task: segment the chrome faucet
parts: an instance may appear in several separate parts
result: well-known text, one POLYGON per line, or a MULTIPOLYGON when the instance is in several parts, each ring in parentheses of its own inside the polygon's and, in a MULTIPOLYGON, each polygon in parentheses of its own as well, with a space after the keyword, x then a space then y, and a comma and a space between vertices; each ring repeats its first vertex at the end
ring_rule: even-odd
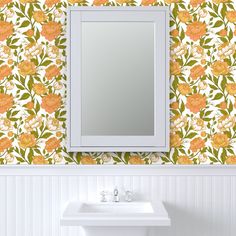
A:
POLYGON ((115 188, 113 192, 113 201, 115 202, 119 202, 119 193, 117 188, 115 188))

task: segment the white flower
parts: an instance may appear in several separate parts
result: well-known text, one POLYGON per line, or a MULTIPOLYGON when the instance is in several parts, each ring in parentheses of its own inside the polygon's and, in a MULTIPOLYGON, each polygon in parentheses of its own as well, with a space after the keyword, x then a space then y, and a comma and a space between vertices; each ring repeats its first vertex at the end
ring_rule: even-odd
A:
POLYGON ((178 43, 176 43, 172 45, 171 48, 171 57, 174 58, 178 58, 183 55, 187 52, 187 45, 182 44, 178 43))
POLYGON ((13 9, 8 9, 5 11, 5 15, 9 18, 12 18, 14 16, 14 12, 13 9))
POLYGON ((63 83, 61 82, 56 81, 53 86, 55 88, 53 89, 60 90, 61 90, 63 86, 63 83))
POLYGON ((53 13, 55 17, 56 18, 60 18, 61 17, 63 13, 61 9, 56 9, 53 13))
POLYGON ((194 130, 198 131, 202 131, 204 127, 204 121, 200 118, 195 118, 197 117, 193 118, 192 122, 192 126, 194 130))
POLYGON ((47 119, 47 126, 49 130, 54 131, 59 129, 60 128, 60 124, 59 120, 58 120, 55 118, 50 117, 50 118, 47 119))
POLYGON ((204 81, 200 81, 198 84, 198 88, 201 90, 205 90, 207 87, 207 83, 204 81))
POLYGON ((54 59, 58 57, 59 55, 59 48, 53 45, 49 46, 47 49, 47 53, 49 57, 54 59))
POLYGON ((0 45, 0 58, 5 59, 9 58, 9 57, 11 53, 10 48, 9 47, 4 45, 0 45))
POLYGON ((153 163, 154 163, 158 162, 160 158, 158 154, 159 153, 152 153, 152 155, 151 153, 149 157, 150 159, 153 163))
POLYGON ((59 163, 62 162, 63 158, 61 154, 57 153, 59 154, 55 154, 53 157, 53 158, 55 162, 55 163, 59 163))
POLYGON ((198 13, 198 14, 201 18, 205 18, 207 16, 208 12, 206 9, 200 9, 198 13))
POLYGON ((200 163, 205 163, 208 159, 206 154, 200 154, 198 158, 200 163))
POLYGON ((5 157, 6 162, 9 163, 13 162, 14 160, 14 155, 10 153, 11 154, 7 154, 5 157))
POLYGON ((109 153, 103 153, 101 157, 104 162, 107 163, 111 161, 111 159, 112 155, 109 153))
POLYGON ((219 120, 218 123, 218 125, 217 126, 220 131, 224 131, 230 128, 233 128, 235 124, 236 120, 236 118, 233 116, 227 115, 222 116, 219 120))
POLYGON ((41 126, 42 122, 42 117, 37 116, 33 115, 31 115, 26 119, 25 124, 25 126, 24 126, 27 131, 31 131, 41 126))
POLYGON ((218 49, 218 56, 222 59, 227 58, 225 57, 229 57, 229 56, 234 54, 236 48, 235 44, 231 44, 227 42, 225 43, 223 43, 218 49))
POLYGON ((3 131, 7 131, 11 129, 12 127, 11 121, 9 119, 5 118, 0 118, 0 130, 3 131))
POLYGON ((7 90, 12 90, 14 88, 14 84, 13 81, 8 81, 10 82, 7 82, 5 86, 7 90))
POLYGON ((39 45, 35 43, 31 43, 27 45, 25 49, 25 56, 29 59, 40 54, 41 54, 42 50, 42 45, 39 45))
POLYGON ((178 115, 177 115, 171 118, 171 130, 173 131, 177 131, 182 128, 186 126, 187 122, 187 117, 182 116, 178 115))
POLYGON ((191 50, 191 52, 193 56, 193 57, 198 58, 199 58, 199 59, 203 57, 204 53, 204 51, 202 47, 198 45, 194 45, 191 50))

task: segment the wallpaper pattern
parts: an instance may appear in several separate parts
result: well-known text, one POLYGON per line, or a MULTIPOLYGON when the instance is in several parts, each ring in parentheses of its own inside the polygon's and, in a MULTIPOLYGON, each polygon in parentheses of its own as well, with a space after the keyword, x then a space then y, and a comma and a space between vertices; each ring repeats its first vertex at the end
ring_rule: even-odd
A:
POLYGON ((128 0, 95 0, 91 3, 84 0, 46 0, 41 1, 33 0, 0 0, 0 164, 155 164, 236 164, 236 59, 236 0, 222 0, 144 0, 140 1, 128 0), (67 153, 65 146, 65 96, 66 86, 65 63, 65 11, 68 5, 91 6, 89 5, 122 6, 158 6, 169 5, 171 10, 171 59, 170 63, 171 77, 170 99, 171 117, 171 129, 170 138, 171 152, 165 153, 67 153))

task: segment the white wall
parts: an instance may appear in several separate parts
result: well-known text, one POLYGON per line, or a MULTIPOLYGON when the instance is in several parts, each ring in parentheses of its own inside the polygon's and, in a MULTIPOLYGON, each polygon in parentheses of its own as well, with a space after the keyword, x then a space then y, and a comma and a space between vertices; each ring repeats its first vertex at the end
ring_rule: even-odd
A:
POLYGON ((158 199, 163 200, 172 221, 172 226, 168 228, 160 228, 152 231, 151 236, 234 236, 236 233, 236 168, 225 169, 216 167, 205 167, 200 169, 199 167, 164 167, 143 168, 139 167, 128 169, 127 167, 102 169, 83 167, 71 167, 67 168, 59 167, 55 168, 31 167, 0 167, 0 236, 68 236, 83 235, 77 227, 60 227, 59 221, 61 209, 68 200, 76 199, 83 200, 89 200, 98 199, 97 192, 104 189, 111 190, 116 186, 120 189, 120 193, 125 189, 130 189, 135 192, 135 200, 150 200, 154 201, 158 199))

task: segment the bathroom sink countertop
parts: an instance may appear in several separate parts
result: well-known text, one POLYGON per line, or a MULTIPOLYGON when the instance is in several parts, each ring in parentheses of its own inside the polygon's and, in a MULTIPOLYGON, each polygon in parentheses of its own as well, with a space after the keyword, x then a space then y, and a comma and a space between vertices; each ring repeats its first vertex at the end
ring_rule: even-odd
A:
POLYGON ((166 210, 162 202, 159 202, 154 204, 150 202, 117 202, 119 203, 111 202, 88 202, 70 201, 66 206, 62 213, 61 220, 61 225, 88 226, 170 226, 170 219, 166 210))

